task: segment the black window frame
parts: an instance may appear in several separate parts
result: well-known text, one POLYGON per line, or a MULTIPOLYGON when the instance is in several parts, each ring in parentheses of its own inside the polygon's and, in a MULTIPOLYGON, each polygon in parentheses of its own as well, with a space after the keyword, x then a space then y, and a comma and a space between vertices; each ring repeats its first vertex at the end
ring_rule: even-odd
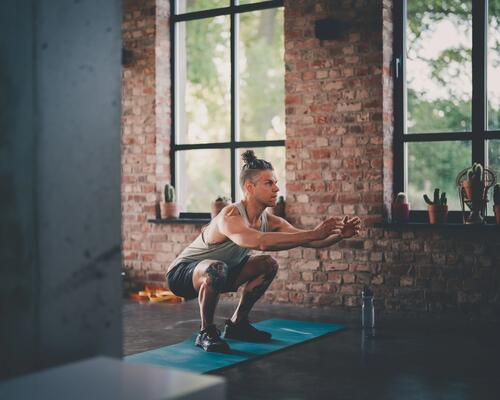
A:
MULTIPOLYGON (((487 54, 488 0, 472 0, 472 121, 471 132, 419 133, 405 133, 406 107, 406 70, 405 66, 406 54, 407 0, 394 1, 393 17, 394 24, 393 53, 394 89, 394 118, 393 155, 394 174, 393 193, 404 192, 405 175, 405 162, 404 153, 405 143, 416 142, 459 141, 469 140, 472 145, 472 156, 471 163, 478 162, 485 166, 485 157, 486 141, 490 139, 500 139, 500 130, 488 130, 487 121, 487 103, 486 99, 487 69, 486 60, 487 54)), ((426 210, 413 210, 411 214, 410 222, 428 222, 426 210)), ((448 215, 448 222, 462 222, 462 211, 450 211, 448 215)), ((492 219, 489 215, 488 220, 492 219)))
MULTIPOLYGON (((237 116, 236 109, 237 105, 236 88, 237 65, 236 61, 237 53, 237 44, 235 32, 236 20, 236 14, 274 8, 284 7, 284 0, 270 0, 249 4, 237 5, 238 0, 229 0, 229 6, 180 14, 176 14, 176 0, 170 0, 170 56, 171 86, 171 127, 170 162, 171 184, 176 187, 176 151, 207 149, 229 149, 231 156, 231 196, 233 203, 236 198, 236 160, 236 155, 239 148, 285 147, 285 140, 250 141, 236 141, 236 133, 237 116), (231 72, 231 109, 230 142, 191 144, 176 144, 175 117, 176 95, 175 91, 176 83, 175 79, 176 63, 175 57, 176 49, 175 23, 214 17, 224 15, 230 15, 230 50, 231 72)), ((210 213, 182 212, 181 218, 205 219, 210 217, 210 213)))

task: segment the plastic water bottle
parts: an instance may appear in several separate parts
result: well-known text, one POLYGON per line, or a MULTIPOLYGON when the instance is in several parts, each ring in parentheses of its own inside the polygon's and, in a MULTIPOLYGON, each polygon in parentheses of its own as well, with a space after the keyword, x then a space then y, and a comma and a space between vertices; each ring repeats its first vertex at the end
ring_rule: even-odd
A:
POLYGON ((373 292, 368 286, 364 286, 362 293, 362 327, 366 334, 372 336, 374 335, 375 320, 373 300, 373 292))

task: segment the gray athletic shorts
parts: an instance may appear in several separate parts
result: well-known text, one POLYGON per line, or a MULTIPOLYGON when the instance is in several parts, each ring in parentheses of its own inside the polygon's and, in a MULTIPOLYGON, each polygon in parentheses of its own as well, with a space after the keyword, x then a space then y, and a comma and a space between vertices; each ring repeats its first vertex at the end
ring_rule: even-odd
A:
MULTIPOLYGON (((166 278, 169 289, 176 295, 184 298, 187 300, 193 299, 198 297, 198 292, 194 289, 192 279, 194 270, 201 260, 197 261, 189 262, 181 262, 177 264, 167 273, 166 278)), ((250 257, 247 255, 239 264, 229 269, 229 276, 225 287, 222 291, 222 293, 237 291, 233 286, 243 267, 247 262, 250 257)))

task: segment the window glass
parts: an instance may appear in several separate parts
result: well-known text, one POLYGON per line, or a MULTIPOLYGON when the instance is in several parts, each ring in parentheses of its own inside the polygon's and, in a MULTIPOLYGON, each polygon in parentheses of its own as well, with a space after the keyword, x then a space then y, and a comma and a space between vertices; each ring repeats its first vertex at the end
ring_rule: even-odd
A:
POLYGON ((230 104, 231 72, 230 49, 230 16, 219 16, 217 17, 176 23, 178 42, 176 64, 176 144, 184 144, 218 142, 226 142, 230 140, 231 108, 230 104))
POLYGON ((262 0, 236 0, 237 4, 242 5, 247 4, 258 3, 264 1, 262 0))
POLYGON ((488 129, 493 130, 500 130, 500 26, 499 22, 500 16, 500 1, 496 0, 489 0, 488 21, 487 74, 487 88, 488 110, 488 129))
POLYGON ((199 11, 216 8, 226 7, 230 4, 229 0, 176 0, 176 13, 180 14, 188 12, 194 12, 199 11))
POLYGON ((284 73, 284 61, 283 8, 273 8, 268 10, 240 13, 238 66, 239 70, 239 120, 240 139, 245 141, 260 140, 273 140, 284 139, 285 133, 284 73))
POLYGON ((471 130, 472 66, 472 2, 459 0, 436 1, 408 0, 407 7, 406 77, 407 81, 407 133, 458 132, 471 130))
POLYGON ((432 199, 433 193, 435 188, 439 188, 441 192, 446 191, 449 210, 461 210, 458 190, 455 184, 456 176, 464 169, 471 165, 471 143, 466 141, 454 141, 450 142, 411 142, 406 144, 408 185, 407 189, 411 210, 423 210, 427 209, 427 205, 423 199, 423 194, 427 194, 432 199))
POLYGON ((230 161, 230 151, 226 149, 202 149, 198 150, 176 151, 176 183, 179 203, 183 212, 209 212, 210 208, 210 203, 219 196, 231 197, 231 187, 230 178, 231 174, 230 161))
POLYGON ((487 167, 492 170, 495 174, 498 182, 500 181, 500 140, 488 140, 487 143, 487 148, 488 160, 487 167))

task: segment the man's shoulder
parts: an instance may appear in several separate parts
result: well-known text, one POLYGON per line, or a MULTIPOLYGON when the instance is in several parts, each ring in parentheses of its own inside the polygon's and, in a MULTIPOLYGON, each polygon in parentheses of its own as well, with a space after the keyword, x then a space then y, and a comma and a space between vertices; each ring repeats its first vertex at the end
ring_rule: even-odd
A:
POLYGON ((233 204, 228 205, 222 209, 220 213, 222 217, 241 217, 241 214, 238 207, 237 207, 236 203, 231 203, 233 204))

